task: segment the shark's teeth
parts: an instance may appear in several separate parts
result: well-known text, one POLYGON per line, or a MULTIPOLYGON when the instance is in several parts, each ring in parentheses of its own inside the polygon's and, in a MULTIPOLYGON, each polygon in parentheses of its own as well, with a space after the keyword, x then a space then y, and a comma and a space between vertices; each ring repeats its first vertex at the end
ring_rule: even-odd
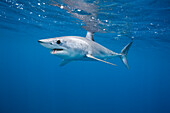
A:
POLYGON ((52 49, 51 54, 55 54, 59 51, 62 51, 64 49, 52 49))
POLYGON ((53 54, 57 53, 56 52, 52 50, 50 53, 53 54))

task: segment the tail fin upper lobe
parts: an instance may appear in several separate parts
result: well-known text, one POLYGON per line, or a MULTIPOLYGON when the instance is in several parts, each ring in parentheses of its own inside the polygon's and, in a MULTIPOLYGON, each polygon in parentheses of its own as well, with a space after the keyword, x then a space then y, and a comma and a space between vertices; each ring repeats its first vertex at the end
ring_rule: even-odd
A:
POLYGON ((129 50, 129 49, 131 46, 133 42, 131 42, 128 44, 121 50, 120 57, 122 61, 129 70, 129 68, 127 60, 127 54, 129 50))

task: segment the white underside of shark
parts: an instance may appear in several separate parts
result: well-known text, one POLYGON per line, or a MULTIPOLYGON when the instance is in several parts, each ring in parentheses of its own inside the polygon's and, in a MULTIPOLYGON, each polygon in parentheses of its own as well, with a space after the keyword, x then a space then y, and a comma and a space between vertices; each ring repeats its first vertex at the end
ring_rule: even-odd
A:
POLYGON ((127 61, 126 56, 130 47, 132 43, 133 42, 131 42, 124 47, 121 52, 122 53, 116 53, 93 41, 93 33, 89 32, 88 31, 85 39, 85 37, 73 36, 67 36, 52 38, 39 40, 38 42, 43 46, 49 49, 51 49, 51 54, 55 55, 59 57, 63 60, 60 65, 61 66, 62 66, 72 61, 82 60, 85 61, 99 61, 116 66, 117 65, 106 61, 105 60, 116 57, 120 57, 127 68, 129 68, 127 61))

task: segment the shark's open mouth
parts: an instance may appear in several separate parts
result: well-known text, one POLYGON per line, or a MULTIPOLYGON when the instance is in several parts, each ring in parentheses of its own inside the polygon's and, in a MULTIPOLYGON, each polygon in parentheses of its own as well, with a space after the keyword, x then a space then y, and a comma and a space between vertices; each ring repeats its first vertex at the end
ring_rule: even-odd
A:
POLYGON ((55 54, 59 51, 63 51, 65 49, 60 49, 56 48, 51 50, 51 54, 55 54))

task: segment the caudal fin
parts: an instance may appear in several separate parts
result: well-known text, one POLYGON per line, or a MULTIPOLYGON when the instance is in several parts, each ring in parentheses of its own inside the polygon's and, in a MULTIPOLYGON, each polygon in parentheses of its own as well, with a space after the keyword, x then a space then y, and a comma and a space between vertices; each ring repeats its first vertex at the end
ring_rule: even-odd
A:
POLYGON ((120 54, 120 57, 122 61, 129 70, 129 66, 127 60, 127 54, 129 50, 129 49, 131 46, 133 42, 131 42, 125 46, 122 50, 120 54))

